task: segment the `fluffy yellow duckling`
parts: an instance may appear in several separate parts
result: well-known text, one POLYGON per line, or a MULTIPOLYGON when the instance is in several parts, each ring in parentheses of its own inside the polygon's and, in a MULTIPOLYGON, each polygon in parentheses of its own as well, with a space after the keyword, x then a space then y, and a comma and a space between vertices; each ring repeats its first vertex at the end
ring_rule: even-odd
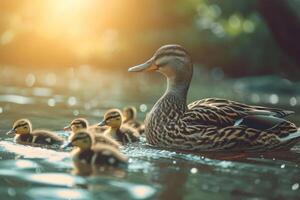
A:
POLYGON ((145 129, 144 124, 138 121, 137 118, 137 111, 135 107, 131 106, 127 107, 126 106, 123 110, 123 114, 124 120, 123 118, 123 123, 133 128, 137 129, 137 131, 141 134, 143 134, 145 129))
POLYGON ((74 133, 70 135, 68 141, 62 148, 73 146, 77 148, 72 151, 72 158, 75 165, 85 164, 89 165, 112 166, 123 166, 127 164, 128 158, 124 155, 116 148, 110 145, 106 144, 99 143, 94 146, 94 139, 93 134, 86 131, 80 131, 74 133))
POLYGON ((100 133, 104 132, 107 128, 108 127, 100 127, 96 125, 94 125, 90 126, 88 122, 85 118, 77 118, 73 120, 68 126, 64 127, 64 130, 67 131, 77 132, 81 130, 86 130, 98 133, 100 133))
POLYGON ((120 144, 112 138, 110 137, 108 137, 102 134, 107 128, 108 127, 90 126, 87 120, 83 118, 76 118, 78 119, 74 119, 69 125, 64 128, 65 131, 72 131, 72 133, 75 133, 81 131, 88 131, 92 133, 90 134, 93 134, 95 138, 95 143, 102 143, 107 144, 119 149, 120 148, 120 144))
POLYGON ((7 131, 7 135, 14 134, 15 134, 15 136, 14 141, 18 143, 25 143, 42 144, 51 145, 56 144, 60 145, 64 143, 64 139, 53 132, 45 130, 32 130, 32 125, 29 119, 19 119, 13 124, 13 128, 8 132, 7 131))
POLYGON ((122 115, 120 110, 118 109, 113 109, 109 110, 105 113, 103 121, 98 124, 100 126, 105 126, 105 125, 109 127, 104 133, 104 135, 109 136, 115 139, 123 144, 139 141, 139 133, 134 129, 126 125, 122 125, 122 115))

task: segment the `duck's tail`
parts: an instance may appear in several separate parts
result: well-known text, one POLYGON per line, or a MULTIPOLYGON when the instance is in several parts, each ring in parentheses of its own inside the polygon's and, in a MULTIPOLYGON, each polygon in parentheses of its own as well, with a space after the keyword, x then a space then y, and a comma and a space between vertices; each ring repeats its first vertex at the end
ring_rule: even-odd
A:
POLYGON ((287 136, 285 137, 279 138, 279 141, 284 142, 292 141, 295 140, 299 140, 300 142, 300 128, 298 128, 296 132, 291 133, 287 136))
POLYGON ((298 143, 300 142, 300 130, 298 127, 297 131, 294 132, 289 134, 288 136, 279 138, 278 136, 278 140, 280 141, 280 143, 272 147, 273 150, 285 151, 289 150, 293 147, 298 143))

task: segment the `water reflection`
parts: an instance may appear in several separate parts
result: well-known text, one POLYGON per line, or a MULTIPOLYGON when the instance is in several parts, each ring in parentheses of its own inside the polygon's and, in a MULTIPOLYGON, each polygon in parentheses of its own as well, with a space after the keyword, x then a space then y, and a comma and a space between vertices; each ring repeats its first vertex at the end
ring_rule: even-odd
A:
MULTIPOLYGON (((286 198, 295 199, 299 197, 299 185, 300 147, 296 146, 292 151, 273 154, 238 155, 194 154, 186 152, 178 152, 150 147, 145 142, 145 138, 139 143, 125 146, 121 151, 129 157, 129 165, 127 169, 106 168, 92 168, 84 166, 73 166, 69 153, 47 148, 27 146, 13 143, 11 138, 1 134, 0 149, 0 199, 12 198, 17 199, 53 199, 53 195, 58 199, 189 199, 281 199, 286 198)), ((0 69, 0 74, 5 74, 5 78, 0 80, 0 125, 1 133, 7 132, 15 118, 26 117, 30 118, 37 127, 43 127, 52 130, 65 137, 69 133, 58 131, 76 116, 86 118, 93 124, 99 121, 106 110, 112 107, 122 108, 127 105, 133 105, 140 109, 139 116, 141 121, 163 91, 161 79, 156 77, 124 75, 120 73, 109 73, 95 70, 87 66, 83 66, 79 68, 71 68, 63 72, 36 72, 25 71, 14 73, 16 69, 10 68, 0 69), (17 80, 12 79, 15 73, 19 75, 17 80), (137 86, 133 91, 132 86, 137 86)), ((226 80, 221 71, 217 68, 210 72, 196 71, 190 92, 189 101, 211 96, 240 100, 248 103, 271 104, 293 110, 299 110, 299 84, 273 77, 265 77, 260 81, 260 77, 231 80, 226 80)), ((293 120, 300 124, 299 115, 295 115, 293 120)), ((239 25, 244 26, 245 21, 239 25)))

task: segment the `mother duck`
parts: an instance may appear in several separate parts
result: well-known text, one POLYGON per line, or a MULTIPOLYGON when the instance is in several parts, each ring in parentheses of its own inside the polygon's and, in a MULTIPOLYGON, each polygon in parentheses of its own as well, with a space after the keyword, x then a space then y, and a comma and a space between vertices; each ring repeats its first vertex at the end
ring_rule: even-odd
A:
POLYGON ((225 99, 211 98, 196 101, 188 105, 186 103, 187 94, 193 74, 193 65, 190 56, 186 50, 179 45, 165 45, 158 49, 150 59, 144 63, 134 67, 129 68, 128 72, 158 72, 164 75, 167 79, 167 88, 164 94, 155 104, 145 120, 145 133, 148 143, 154 146, 189 151, 230 151, 253 152, 259 152, 281 150, 288 150, 300 140, 300 132, 294 124, 282 118, 294 112, 280 109, 248 105, 225 99))

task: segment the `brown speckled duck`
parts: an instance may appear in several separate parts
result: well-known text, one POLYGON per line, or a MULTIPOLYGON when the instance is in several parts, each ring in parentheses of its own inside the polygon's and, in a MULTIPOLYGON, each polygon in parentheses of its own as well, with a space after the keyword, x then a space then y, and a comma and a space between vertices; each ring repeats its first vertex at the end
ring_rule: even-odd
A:
POLYGON ((72 157, 74 164, 79 166, 82 164, 92 165, 109 166, 114 166, 118 167, 127 165, 128 158, 124 155, 116 148, 112 146, 107 144, 100 143, 93 145, 94 141, 93 135, 86 131, 77 131, 79 132, 72 133, 69 138, 68 141, 62 148, 66 148, 71 146, 78 147, 72 151, 72 157))
POLYGON ((29 144, 30 143, 34 144, 51 145, 55 144, 59 145, 63 144, 64 140, 64 139, 53 132, 45 130, 32 130, 32 125, 29 119, 20 119, 15 122, 14 121, 13 128, 8 132, 7 133, 8 135, 13 134, 15 134, 15 139, 14 137, 15 142, 20 143, 25 143, 29 144))
POLYGON ((104 135, 108 136, 113 138, 124 145, 125 144, 133 142, 139 141, 139 135, 138 131, 126 125, 122 124, 122 114, 120 110, 116 109, 112 109, 110 110, 109 110, 105 113, 103 121, 99 123, 99 126, 108 126, 109 128, 104 133, 104 135))
POLYGON ((282 118, 294 112, 273 108, 248 105, 225 99, 211 98, 196 101, 188 105, 186 103, 187 95, 193 73, 193 66, 191 58, 187 51, 179 45, 165 45, 158 49, 151 59, 142 64, 129 69, 130 72, 158 72, 163 74, 167 79, 167 88, 165 93, 155 104, 145 120, 145 133, 148 143, 155 146, 180 150, 195 151, 226 151, 259 152, 279 150, 288 150, 300 140, 300 133, 295 124, 282 118))
POLYGON ((137 111, 135 107, 131 106, 127 107, 126 106, 123 110, 123 123, 135 129, 141 134, 145 133, 144 132, 144 128, 145 128, 143 123, 139 122, 137 119, 137 111))
POLYGON ((93 133, 95 143, 101 143, 110 145, 116 148, 120 148, 120 146, 119 142, 118 142, 112 138, 104 135, 104 131, 108 129, 107 127, 100 127, 96 125, 97 126, 89 126, 89 124, 87 120, 83 118, 76 118, 78 119, 74 119, 68 126, 64 127, 64 130, 67 131, 72 131, 71 135, 72 134, 82 131, 89 131, 92 135, 93 133))

